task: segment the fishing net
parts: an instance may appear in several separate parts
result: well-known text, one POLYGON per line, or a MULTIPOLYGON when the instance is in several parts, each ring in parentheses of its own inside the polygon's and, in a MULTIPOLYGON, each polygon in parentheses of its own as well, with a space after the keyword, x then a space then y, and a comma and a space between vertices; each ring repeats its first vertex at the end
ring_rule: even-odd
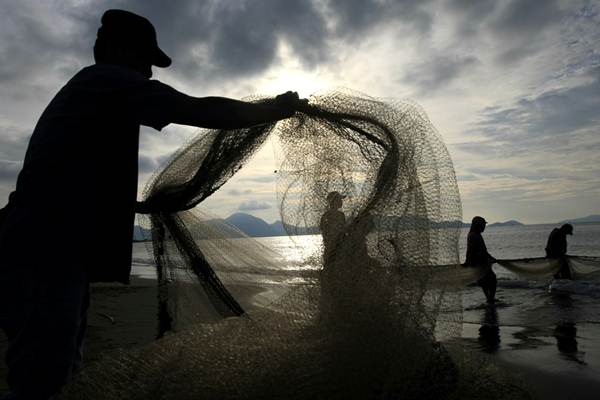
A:
POLYGON ((437 339, 458 334, 460 327, 460 297, 436 276, 436 265, 457 265, 461 206, 451 159, 440 137, 421 108, 411 102, 383 101, 343 89, 309 97, 309 104, 291 118, 277 123, 236 130, 203 130, 152 178, 145 192, 144 208, 152 211, 147 220, 152 236, 152 248, 158 268, 161 340, 145 348, 117 353, 86 369, 67 393, 74 398, 123 398, 227 399, 232 398, 340 399, 355 398, 443 398, 458 378, 456 367, 437 339), (295 259, 279 254, 196 208, 239 170, 270 136, 275 140, 280 164, 278 170, 278 196, 283 224, 298 245, 295 259), (312 232, 314 236, 292 236, 312 232))
MULTIPOLYGON (((516 259, 497 259, 496 263, 509 271, 522 278, 536 281, 547 281, 553 279, 555 275, 561 268, 561 262, 565 262, 570 272, 572 279, 590 279, 592 274, 600 274, 600 257, 584 256, 573 256, 567 255, 563 259, 557 258, 552 258, 540 257, 516 259)), ((431 273, 432 277, 431 282, 433 286, 440 285, 448 290, 451 288, 455 290, 460 290, 469 285, 475 283, 482 278, 487 270, 487 266, 471 266, 456 264, 450 265, 437 265, 431 267, 431 273)))
MULTIPOLYGON (((542 280, 551 279, 561 269, 561 259, 555 258, 524 258, 526 259, 503 260, 497 260, 498 264, 512 272, 525 278, 536 280, 542 280)), ((567 264, 571 272, 572 279, 583 279, 591 274, 600 272, 600 257, 576 256, 565 256, 564 260, 567 264)))

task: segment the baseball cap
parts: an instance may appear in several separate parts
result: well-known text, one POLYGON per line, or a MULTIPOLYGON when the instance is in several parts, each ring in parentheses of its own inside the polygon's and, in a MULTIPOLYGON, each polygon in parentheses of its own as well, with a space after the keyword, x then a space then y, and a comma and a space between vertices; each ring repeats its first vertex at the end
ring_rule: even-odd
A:
POLYGON ((343 195, 337 191, 333 191, 327 194, 327 201, 330 202, 336 199, 343 199, 347 197, 344 195, 343 195))
POLYGON ((487 224, 487 222, 483 217, 479 216, 474 216, 472 220, 472 224, 487 224))
POLYGON ((140 49, 148 53, 151 57, 153 65, 164 68, 171 64, 171 60, 158 45, 156 32, 154 27, 150 21, 146 18, 128 11, 117 9, 109 9, 103 15, 101 19, 101 24, 97 34, 98 39, 104 39, 117 42, 140 49))

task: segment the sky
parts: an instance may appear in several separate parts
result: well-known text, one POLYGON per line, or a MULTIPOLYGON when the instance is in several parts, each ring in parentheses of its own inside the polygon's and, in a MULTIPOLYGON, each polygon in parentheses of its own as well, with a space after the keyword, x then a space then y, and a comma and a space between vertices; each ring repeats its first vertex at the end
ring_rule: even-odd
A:
MULTIPOLYGON (((191 96, 223 96, 241 99, 253 95, 273 95, 293 89, 303 96, 343 87, 381 98, 409 99, 420 104, 444 139, 454 163, 463 207, 463 221, 481 214, 490 222, 514 219, 527 223, 553 222, 600 213, 600 1, 464 0, 257 0, 202 1, 194 0, 70 1, 0 0, 0 207, 6 203, 20 169, 29 137, 42 111, 55 94, 79 69, 93 63, 92 48, 102 12, 110 8, 123 8, 150 18, 157 30, 160 47, 174 60, 171 68, 154 70, 154 77, 191 96)), ((247 212, 271 222, 279 219, 276 195, 277 162, 270 142, 244 168, 202 205, 213 214, 225 217, 235 212, 247 212)), ((182 145, 198 133, 198 128, 170 125, 160 132, 141 127, 139 197, 149 177, 182 145)))

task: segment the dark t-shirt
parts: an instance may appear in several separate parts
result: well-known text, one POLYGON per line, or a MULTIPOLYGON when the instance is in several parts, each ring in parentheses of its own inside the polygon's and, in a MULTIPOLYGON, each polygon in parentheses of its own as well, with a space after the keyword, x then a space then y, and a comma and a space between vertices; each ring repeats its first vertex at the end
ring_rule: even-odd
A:
POLYGON ((492 256, 488 252, 484 240, 482 236, 479 232, 472 231, 468 233, 467 242, 467 249, 466 254, 465 265, 474 266, 486 266, 491 265, 492 261, 492 256))
POLYGON ((564 256, 567 252, 567 243, 566 234, 562 232, 559 228, 554 228, 550 234, 548 238, 547 244, 545 249, 546 251, 546 256, 550 258, 555 258, 564 256))
POLYGON ((327 210, 322 216, 320 222, 320 229, 323 237, 324 255, 324 259, 327 260, 331 257, 340 243, 339 242, 345 230, 345 226, 346 222, 344 213, 338 210, 327 210))
POLYGON ((91 281, 128 281, 130 271, 135 202, 137 194, 139 127, 145 125, 160 130, 173 119, 177 102, 183 94, 157 80, 150 80, 134 70, 118 66, 101 64, 87 67, 78 72, 58 93, 43 112, 30 139, 25 158, 0 234, 0 256, 5 263, 27 266, 57 274, 73 268, 87 270, 91 281))

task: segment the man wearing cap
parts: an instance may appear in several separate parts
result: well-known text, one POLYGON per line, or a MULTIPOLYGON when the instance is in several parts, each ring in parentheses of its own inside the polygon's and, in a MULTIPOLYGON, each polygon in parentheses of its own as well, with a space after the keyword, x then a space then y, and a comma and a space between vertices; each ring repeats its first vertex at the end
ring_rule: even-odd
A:
POLYGON ((80 357, 88 300, 89 282, 129 282, 134 219, 137 191, 139 129, 141 124, 159 130, 172 123, 209 128, 236 129, 272 122, 292 116, 299 103, 298 94, 289 92, 268 103, 258 105, 220 97, 197 98, 186 95, 156 80, 150 80, 153 66, 168 67, 172 61, 158 46, 154 26, 145 18, 123 10, 108 10, 103 14, 94 49, 95 64, 82 69, 60 90, 42 114, 32 134, 16 187, 0 217, 0 326, 7 334, 9 345, 6 359, 9 370, 10 399, 47 399, 53 397, 68 380, 80 357))
POLYGON ((493 304, 495 301, 495 296, 497 284, 496 276, 492 268, 492 264, 496 262, 496 259, 488 253, 484 240, 481 234, 484 232, 487 222, 483 217, 475 216, 472 220, 471 227, 467 239, 467 247, 465 265, 477 267, 483 269, 482 277, 478 280, 477 284, 481 287, 488 303, 493 304))
POLYGON ((560 268, 558 272, 554 276, 555 279, 572 279, 572 276, 567 258, 566 259, 567 247, 567 240, 566 235, 573 235, 573 226, 567 223, 558 228, 553 229, 548 238, 547 244, 545 249, 547 258, 554 258, 559 260, 560 268))

